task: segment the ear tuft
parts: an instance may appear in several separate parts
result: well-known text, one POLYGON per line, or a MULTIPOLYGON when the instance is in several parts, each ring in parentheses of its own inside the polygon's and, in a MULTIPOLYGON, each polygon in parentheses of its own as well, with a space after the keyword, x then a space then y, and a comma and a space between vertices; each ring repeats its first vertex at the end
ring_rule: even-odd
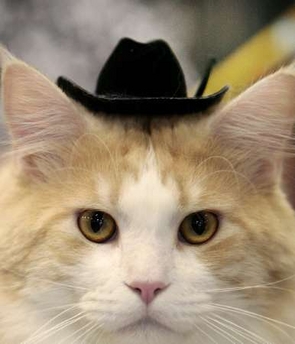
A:
POLYGON ((5 47, 0 44, 0 69, 3 69, 5 66, 6 65, 16 59, 14 57, 6 48, 5 50, 5 47))
POLYGON ((0 78, 1 78, 2 73, 5 67, 15 59, 11 53, 6 49, 5 48, 4 46, 0 44, 0 78))

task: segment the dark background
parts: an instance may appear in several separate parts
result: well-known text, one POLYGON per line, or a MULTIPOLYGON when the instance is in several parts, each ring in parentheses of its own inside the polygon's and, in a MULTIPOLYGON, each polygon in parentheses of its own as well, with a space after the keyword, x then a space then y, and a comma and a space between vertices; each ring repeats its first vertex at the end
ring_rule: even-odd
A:
POLYGON ((198 73, 202 71, 208 58, 212 56, 222 59, 261 28, 272 20, 288 6, 294 2, 290 0, 222 0, 111 0, 0 0, 0 42, 5 45, 17 56, 36 67, 53 79, 62 74, 69 77, 90 90, 94 89, 97 75, 106 59, 119 39, 126 36, 142 41, 146 41, 157 38, 162 38, 168 41, 178 56, 185 71, 188 84, 192 85, 197 79, 198 73))

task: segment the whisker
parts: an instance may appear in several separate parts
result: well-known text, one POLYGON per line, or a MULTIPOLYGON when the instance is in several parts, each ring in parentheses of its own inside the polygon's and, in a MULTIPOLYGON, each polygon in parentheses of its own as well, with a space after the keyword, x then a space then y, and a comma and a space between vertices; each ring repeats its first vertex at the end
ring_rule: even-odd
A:
MULTIPOLYGON (((70 304, 66 304, 58 306, 51 307, 39 309, 32 310, 30 311, 26 311, 25 315, 43 314, 41 313, 51 312, 57 310, 61 310, 67 308, 71 306, 77 306, 78 308, 78 303, 68 303, 70 304)), ((43 305, 45 305, 44 303, 43 305)))
POLYGON ((224 305, 220 304, 213 303, 209 304, 212 305, 216 307, 223 307, 227 309, 235 310, 244 312, 251 315, 255 315, 268 320, 274 322, 278 324, 289 328, 295 330, 295 327, 292 325, 278 320, 267 317, 257 313, 246 310, 239 308, 231 306, 224 305))
POLYGON ((236 327, 242 331, 246 332, 247 333, 253 337, 254 337, 258 340, 260 340, 262 344, 268 344, 268 342, 266 341, 261 337, 252 331, 248 330, 245 328, 232 321, 229 320, 216 314, 213 314, 213 316, 219 319, 224 321, 225 322, 230 324, 235 327, 236 327))
POLYGON ((97 324, 92 321, 90 328, 89 328, 81 335, 76 338, 74 342, 70 343, 72 344, 77 343, 82 337, 83 339, 83 336, 84 338, 83 342, 82 343, 87 339, 87 334, 91 335, 92 331, 98 328, 98 324, 97 324), (85 336, 86 336, 85 338, 84 335, 85 336))
POLYGON ((211 305, 220 310, 220 311, 224 311, 236 313, 242 315, 243 315, 254 318, 269 324, 270 325, 285 336, 291 339, 291 337, 283 330, 278 326, 275 324, 279 325, 284 326, 288 328, 295 329, 295 327, 291 325, 275 319, 270 318, 254 312, 248 311, 243 309, 225 305, 212 303, 211 305))
POLYGON ((99 143, 105 148, 109 155, 111 163, 112 163, 115 174, 115 177, 118 178, 119 174, 119 169, 117 164, 112 154, 110 149, 104 141, 97 135, 93 135, 95 140, 99 143))
MULTIPOLYGON (((237 287, 229 287, 212 289, 200 290, 202 292, 226 292, 237 291, 255 288, 270 287, 272 287, 280 283, 282 283, 290 280, 294 278, 295 278, 295 274, 293 274, 289 276, 279 280, 273 282, 269 282, 264 284, 260 284, 252 285, 237 287)), ((291 291, 293 290, 291 289, 287 289, 283 288, 282 290, 291 291)), ((276 287, 274 288, 279 288, 281 289, 281 287, 276 287)))
POLYGON ((201 327, 196 324, 195 325, 195 326, 199 332, 209 339, 210 340, 215 344, 218 344, 218 342, 206 332, 205 331, 201 329, 201 327))
MULTIPOLYGON (((241 337, 241 338, 245 339, 254 344, 260 343, 258 342, 253 340, 253 336, 251 334, 251 336, 244 333, 243 332, 243 331, 236 329, 231 325, 228 325, 223 322, 220 320, 214 319, 213 317, 207 316, 207 320, 208 319, 222 326, 230 331, 231 331, 241 337)), ((221 319, 223 320, 222 317, 221 319)))
POLYGON ((231 343, 233 344, 237 344, 238 343, 243 344, 242 342, 238 340, 237 342, 232 341, 232 339, 237 340, 236 338, 231 335, 225 332, 227 331, 222 330, 217 326, 213 324, 208 320, 204 317, 200 317, 207 325, 210 328, 217 333, 222 337, 226 339, 231 343))
MULTIPOLYGON (((60 286, 67 288, 78 290, 89 291, 89 289, 84 287, 73 285, 61 282, 56 281, 52 281, 52 280, 34 276, 30 276, 30 279, 34 279, 34 280, 46 282, 60 286)), ((27 278, 27 276, 18 272, 10 270, 3 268, 1 268, 0 272, 7 274, 15 275, 15 276, 23 278, 27 278)))
POLYGON ((231 172, 233 173, 239 190, 240 190, 240 185, 239 181, 238 176, 242 176, 243 179, 246 179, 247 182, 251 184, 252 188, 253 186, 256 191, 256 186, 251 182, 249 180, 244 174, 242 174, 236 170, 232 162, 227 158, 223 156, 218 155, 212 156, 211 156, 202 161, 198 164, 196 168, 198 169, 204 165, 207 162, 214 159, 218 159, 223 161, 227 163, 231 172))
POLYGON ((89 338, 89 335, 92 335, 92 337, 89 341, 89 343, 100 344, 101 344, 101 340, 100 340, 102 336, 102 333, 97 333, 97 329, 98 330, 102 327, 98 325, 86 336, 81 344, 88 344, 87 338, 89 338))
POLYGON ((62 316, 68 312, 72 311, 73 309, 78 308, 76 305, 74 305, 59 313, 52 318, 50 319, 46 322, 37 330, 31 334, 30 338, 28 338, 25 342, 24 344, 27 344, 27 340, 29 342, 31 337, 32 338, 34 338, 36 336, 45 328, 57 319, 62 316))
POLYGON ((96 334, 97 329, 98 329, 101 327, 97 324, 94 326, 89 330, 86 331, 89 333, 85 333, 86 335, 82 341, 81 344, 87 344, 91 343, 96 336, 95 334, 96 334), (93 334, 92 340, 91 338, 88 342, 88 339, 91 335, 92 336, 93 334))
POLYGON ((84 313, 85 312, 81 312, 64 321, 41 333, 35 336, 29 341, 24 342, 23 344, 32 344, 36 342, 36 341, 43 340, 51 336, 69 326, 76 323, 77 322, 86 317, 86 315, 82 313, 84 313))
POLYGON ((236 181, 238 176, 239 177, 240 177, 246 181, 253 191, 257 194, 258 194, 258 192, 257 188, 254 184, 253 182, 252 182, 243 174, 242 173, 235 170, 223 169, 221 169, 207 174, 201 179, 198 181, 201 183, 209 177, 215 176, 217 174, 225 173, 234 174, 236 181))
MULTIPOLYGON (((57 343, 60 344, 65 343, 66 341, 82 331, 83 331, 88 328, 92 328, 93 324, 93 322, 88 322, 88 323, 72 333, 57 343)), ((85 332, 83 332, 82 335, 83 336, 85 332)), ((76 342, 76 339, 73 343, 72 344, 76 342)), ((78 338, 80 338, 79 336, 78 338)))

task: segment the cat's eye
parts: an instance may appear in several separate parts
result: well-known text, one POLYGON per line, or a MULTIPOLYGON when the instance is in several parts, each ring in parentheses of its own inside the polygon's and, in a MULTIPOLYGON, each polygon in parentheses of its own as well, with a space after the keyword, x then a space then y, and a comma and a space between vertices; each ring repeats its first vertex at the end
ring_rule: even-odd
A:
POLYGON ((193 244, 201 244, 206 242, 213 237, 216 232, 218 228, 219 224, 218 216, 212 212, 206 211, 202 211, 194 213, 187 216, 182 222, 179 228, 179 232, 180 238, 188 243, 193 244))
POLYGON ((114 219, 108 214, 104 212, 96 210, 85 210, 79 214, 78 219, 78 226, 83 235, 89 240, 98 243, 102 243, 106 242, 112 238, 113 238, 117 230, 117 226, 114 219))

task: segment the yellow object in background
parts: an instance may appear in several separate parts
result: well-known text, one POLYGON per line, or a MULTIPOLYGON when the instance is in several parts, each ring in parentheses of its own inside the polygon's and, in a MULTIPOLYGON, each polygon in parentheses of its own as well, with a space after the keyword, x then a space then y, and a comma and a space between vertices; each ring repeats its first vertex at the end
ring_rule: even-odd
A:
POLYGON ((292 7, 274 22, 262 30, 256 35, 240 47, 223 61, 217 64, 210 77, 204 95, 212 94, 220 89, 225 85, 230 85, 230 90, 224 98, 227 100, 238 94, 262 76, 282 66, 295 55, 295 7, 292 7))

